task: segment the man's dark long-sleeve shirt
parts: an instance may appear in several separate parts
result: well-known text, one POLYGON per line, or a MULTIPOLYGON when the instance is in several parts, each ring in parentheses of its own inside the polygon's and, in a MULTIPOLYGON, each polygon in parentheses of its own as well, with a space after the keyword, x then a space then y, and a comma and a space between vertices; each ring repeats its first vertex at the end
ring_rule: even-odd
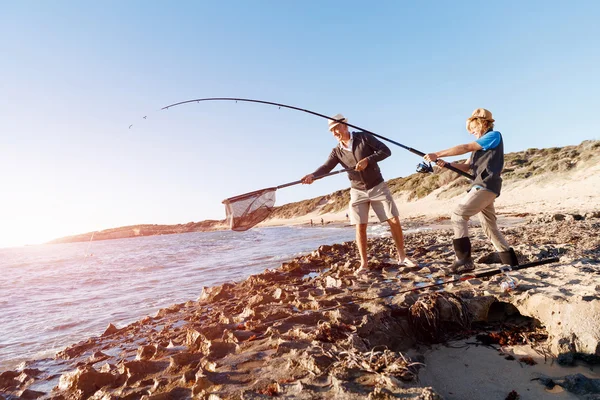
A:
POLYGON ((366 168, 362 171, 348 171, 348 176, 351 182, 351 187, 361 190, 368 190, 376 186, 384 181, 383 177, 379 168, 378 163, 391 155, 391 150, 383 143, 370 134, 363 132, 352 132, 352 152, 342 149, 339 145, 333 148, 328 158, 325 163, 312 173, 316 177, 331 172, 339 163, 345 168, 355 168, 356 164, 363 158, 367 158, 369 162, 366 168))

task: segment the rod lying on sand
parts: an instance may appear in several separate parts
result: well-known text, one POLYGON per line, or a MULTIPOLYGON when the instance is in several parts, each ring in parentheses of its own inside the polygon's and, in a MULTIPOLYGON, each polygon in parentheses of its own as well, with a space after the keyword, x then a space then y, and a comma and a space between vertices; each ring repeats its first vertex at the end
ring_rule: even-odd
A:
MULTIPOLYGON (((297 107, 289 105, 267 101, 261 100, 241 98, 223 97, 214 97, 212 98, 201 98, 174 103, 161 108, 161 110, 167 110, 173 107, 189 103, 198 103, 202 101, 235 101, 257 103, 276 106, 295 110, 308 113, 328 120, 332 120, 332 118, 320 113, 297 107)), ((387 141, 413 153, 421 157, 425 156, 425 153, 404 145, 400 143, 360 127, 341 120, 335 120, 350 127, 351 127, 372 135, 381 139, 387 141)), ((472 180, 474 180, 475 177, 447 163, 444 167, 472 180)))
MULTIPOLYGON (((258 190, 228 198, 222 201, 226 208, 226 218, 232 230, 237 231, 246 231, 265 219, 266 219, 273 209, 275 201, 275 190, 303 183, 299 180, 277 186, 258 190)), ((314 177, 315 180, 345 172, 352 170, 352 168, 348 168, 328 173, 320 176, 314 177)))
POLYGON ((459 278, 428 285, 405 290, 394 293, 394 295, 411 292, 434 287, 441 286, 452 283, 466 281, 471 279, 487 277, 518 270, 556 262, 560 259, 555 257, 514 266, 503 266, 497 269, 492 269, 473 274, 463 275, 459 278))

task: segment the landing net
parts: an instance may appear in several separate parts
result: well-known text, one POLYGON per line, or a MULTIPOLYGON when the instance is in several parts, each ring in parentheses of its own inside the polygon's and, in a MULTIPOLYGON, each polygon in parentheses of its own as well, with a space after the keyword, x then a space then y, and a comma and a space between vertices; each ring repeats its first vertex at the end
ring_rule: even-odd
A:
POLYGON ((226 219, 232 230, 237 231, 246 231, 267 218, 273 209, 276 197, 275 194, 277 188, 273 187, 237 196, 223 200, 226 208, 226 219))

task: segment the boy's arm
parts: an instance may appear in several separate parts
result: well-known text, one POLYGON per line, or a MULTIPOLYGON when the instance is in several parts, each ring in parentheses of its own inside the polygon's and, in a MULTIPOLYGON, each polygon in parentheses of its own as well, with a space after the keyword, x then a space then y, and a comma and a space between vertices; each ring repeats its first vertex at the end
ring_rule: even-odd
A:
MULTIPOLYGON (((470 167, 470 163, 450 162, 452 163, 444 162, 443 160, 439 159, 437 160, 440 161, 464 172, 469 173, 471 169, 470 167)), ((438 161, 438 165, 440 164, 438 161)), ((443 168, 443 165, 439 165, 442 166, 443 168)))
POLYGON ((435 162, 438 158, 442 157, 455 156, 465 154, 471 152, 477 151, 482 149, 482 147, 479 143, 475 142, 470 142, 472 143, 463 144, 455 146, 445 150, 443 150, 433 153, 426 154, 424 157, 425 160, 435 162))

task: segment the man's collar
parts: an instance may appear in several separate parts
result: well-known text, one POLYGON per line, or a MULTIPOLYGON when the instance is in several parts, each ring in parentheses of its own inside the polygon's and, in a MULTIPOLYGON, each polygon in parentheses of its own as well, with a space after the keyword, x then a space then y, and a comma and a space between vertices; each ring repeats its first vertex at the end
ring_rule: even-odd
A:
POLYGON ((339 147, 343 149, 352 149, 353 136, 353 132, 350 132, 349 130, 350 139, 349 137, 348 143, 348 147, 344 147, 342 143, 343 142, 339 142, 339 147))

